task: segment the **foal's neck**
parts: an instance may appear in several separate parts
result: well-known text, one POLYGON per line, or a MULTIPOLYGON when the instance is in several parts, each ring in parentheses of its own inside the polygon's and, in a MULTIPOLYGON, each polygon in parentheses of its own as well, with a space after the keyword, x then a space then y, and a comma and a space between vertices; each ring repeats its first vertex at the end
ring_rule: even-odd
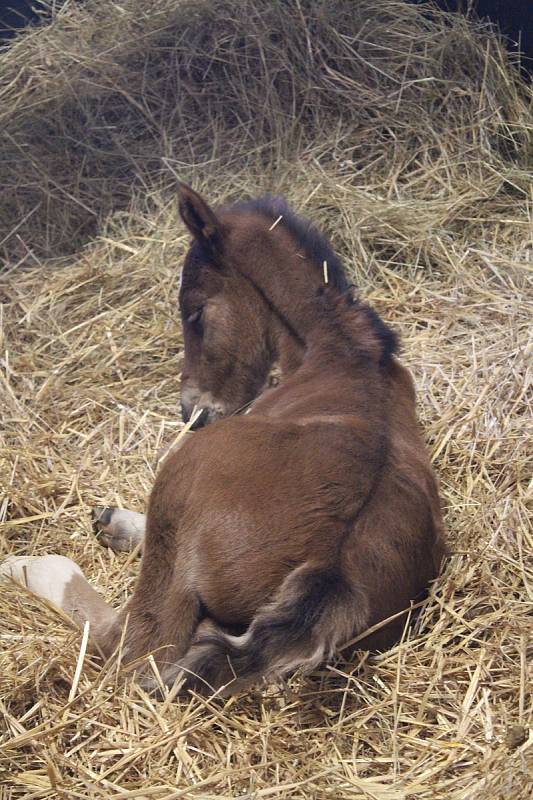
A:
POLYGON ((280 246, 279 253, 266 263, 256 279, 269 305, 271 314, 269 331, 273 361, 279 365, 283 377, 287 377, 301 365, 311 336, 317 325, 316 297, 321 287, 325 286, 324 269, 315 264, 296 244, 292 243, 290 247, 280 246))
POLYGON ((268 336, 272 362, 279 364, 283 377, 287 377, 301 365, 310 335, 317 323, 316 297, 320 288, 328 284, 343 292, 348 286, 341 264, 327 240, 309 223, 293 214, 283 203, 277 206, 273 199, 266 198, 231 207, 227 212, 232 241, 233 265, 253 284, 265 303, 269 315, 268 336))
POLYGON ((397 337, 372 308, 354 300, 334 286, 327 286, 315 264, 306 260, 300 265, 288 264, 282 273, 287 281, 287 290, 276 295, 277 281, 272 280, 273 304, 272 317, 274 352, 280 365, 283 377, 287 377, 300 367, 304 361, 308 363, 318 361, 322 368, 328 364, 349 373, 356 371, 360 374, 362 365, 366 374, 374 367, 387 366, 397 349, 397 337), (297 290, 301 299, 295 303, 290 300, 295 296, 290 292, 297 290))
POLYGON ((278 364, 281 371, 282 377, 286 377, 298 369, 302 363, 308 345, 308 341, 314 327, 314 312, 312 300, 318 289, 318 283, 311 273, 307 285, 300 280, 297 294, 292 293, 288 286, 274 301, 271 319, 271 347, 273 355, 273 361, 278 364))

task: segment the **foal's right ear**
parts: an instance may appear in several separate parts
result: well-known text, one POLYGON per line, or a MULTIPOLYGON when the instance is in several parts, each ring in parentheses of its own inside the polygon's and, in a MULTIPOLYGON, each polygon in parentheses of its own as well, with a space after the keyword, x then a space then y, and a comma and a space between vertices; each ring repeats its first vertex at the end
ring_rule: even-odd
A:
POLYGON ((221 240, 221 225, 214 212, 198 193, 184 183, 180 183, 178 190, 179 213, 183 221, 195 239, 206 245, 213 250, 217 250, 221 240))

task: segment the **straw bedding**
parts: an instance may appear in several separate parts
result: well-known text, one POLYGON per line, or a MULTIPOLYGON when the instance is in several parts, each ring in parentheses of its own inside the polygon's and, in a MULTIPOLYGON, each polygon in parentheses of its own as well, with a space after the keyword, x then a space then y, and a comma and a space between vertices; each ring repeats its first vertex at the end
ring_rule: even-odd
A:
POLYGON ((103 668, 83 652, 82 635, 51 609, 9 584, 0 593, 0 797, 5 798, 302 798, 496 800, 529 798, 533 789, 532 675, 533 543, 528 524, 528 445, 532 247, 531 190, 531 96, 494 33, 479 23, 397 1, 198 2, 127 0, 65 7, 49 27, 27 32, 0 56, 2 140, 0 147, 0 247, 3 257, 0 365, 1 443, 0 555, 57 552, 73 557, 108 600, 119 606, 131 590, 139 564, 135 555, 116 555, 99 547, 90 530, 89 509, 100 502, 142 510, 153 479, 155 452, 181 429, 177 412, 182 340, 175 306, 179 267, 187 242, 172 196, 175 175, 187 178, 214 200, 276 190, 327 231, 362 293, 402 335, 403 357, 417 379, 420 415, 440 480, 452 553, 423 610, 402 643, 380 657, 346 650, 334 665, 228 700, 148 696, 112 663, 103 668))

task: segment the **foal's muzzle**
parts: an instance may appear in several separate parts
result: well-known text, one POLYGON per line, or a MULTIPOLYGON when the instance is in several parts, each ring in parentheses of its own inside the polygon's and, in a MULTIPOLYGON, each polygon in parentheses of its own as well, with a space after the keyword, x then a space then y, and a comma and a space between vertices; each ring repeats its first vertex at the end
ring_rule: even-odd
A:
MULTIPOLYGON (((204 408, 196 417, 190 428, 191 430, 195 430, 204 426, 209 422, 209 408, 204 408)), ((181 415, 184 423, 187 424, 191 417, 192 413, 194 409, 187 406, 182 402, 181 405, 181 415)))

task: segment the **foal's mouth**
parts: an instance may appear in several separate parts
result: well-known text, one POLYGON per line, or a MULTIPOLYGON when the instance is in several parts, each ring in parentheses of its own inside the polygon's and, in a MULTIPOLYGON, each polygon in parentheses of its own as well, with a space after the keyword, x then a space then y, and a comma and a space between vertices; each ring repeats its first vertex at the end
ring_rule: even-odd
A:
POLYGON ((183 421, 189 428, 189 430, 196 430, 206 425, 210 420, 210 412, 209 408, 200 408, 194 407, 190 412, 183 403, 181 403, 181 414, 183 421))

